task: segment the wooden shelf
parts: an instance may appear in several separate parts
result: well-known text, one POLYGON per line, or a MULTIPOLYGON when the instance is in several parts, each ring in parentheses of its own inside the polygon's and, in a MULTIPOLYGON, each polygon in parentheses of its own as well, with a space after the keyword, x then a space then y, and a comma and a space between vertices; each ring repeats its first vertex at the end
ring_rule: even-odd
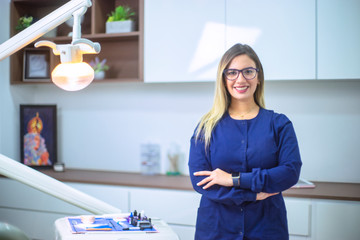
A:
MULTIPOLYGON (((39 171, 60 181, 67 182, 73 182, 93 184, 100 184, 120 186, 140 187, 145 188, 157 188, 194 191, 189 176, 180 175, 182 176, 150 175, 143 175, 138 173, 103 171, 89 170, 71 169, 67 169, 63 172, 56 172, 50 169, 39 170, 39 171)), ((360 201, 360 183, 346 183, 324 182, 320 182, 312 181, 316 187, 312 189, 289 189, 283 192, 283 196, 288 197, 320 199, 355 201, 360 201)))
POLYGON ((104 78, 106 79, 102 79, 100 80, 94 79, 92 83, 101 83, 99 84, 106 83, 123 82, 141 82, 141 79, 135 78, 121 78, 123 79, 117 78, 104 78))
MULTIPOLYGON (((38 171, 63 182, 69 182, 91 184, 98 184, 118 186, 138 187, 143 188, 155 188, 175 190, 181 190, 194 191, 189 176, 182 175, 180 176, 154 175, 143 175, 139 173, 91 170, 77 169, 67 169, 63 172, 56 172, 51 169, 38 169, 38 171)), ((360 183, 321 182, 311 181, 315 184, 315 188, 309 189, 289 189, 283 192, 284 197, 306 198, 317 199, 339 200, 350 201, 360 201, 360 183)), ((1 174, 0 177, 4 177, 1 174)))
MULTIPOLYGON (((142 79, 136 78, 108 78, 110 77, 103 79, 100 80, 96 79, 95 78, 91 84, 101 84, 112 83, 129 82, 142 82, 142 79)), ((50 79, 48 82, 25 82, 21 81, 17 82, 12 82, 12 85, 32 85, 37 84, 41 85, 45 84, 46 85, 50 83, 52 83, 50 79)))
MULTIPOLYGON (((123 33, 113 33, 109 34, 107 33, 87 34, 82 34, 81 38, 85 38, 91 40, 106 42, 115 41, 122 42, 120 41, 133 40, 138 40, 140 35, 140 31, 133 31, 135 32, 123 33)), ((71 43, 72 39, 72 37, 66 36, 58 36, 60 37, 55 37, 51 38, 47 37, 42 37, 37 40, 37 41, 42 40, 47 40, 56 42, 61 43, 71 43)))
MULTIPOLYGON (((85 13, 82 25, 82 37, 90 40, 94 42, 99 42, 101 46, 101 52, 97 55, 89 54, 84 56, 84 61, 89 62, 97 56, 101 59, 106 58, 110 68, 106 73, 106 79, 101 81, 94 81, 99 83, 114 82, 132 82, 134 81, 143 82, 143 16, 144 0, 136 0, 132 1, 124 0, 92 0, 93 5, 85 13), (117 5, 125 5, 130 7, 136 12, 135 27, 135 31, 127 33, 121 33, 105 34, 105 24, 109 13, 115 9, 117 5)), ((69 0, 54 0, 50 1, 44 0, 11 0, 10 20, 11 24, 10 29, 11 36, 16 34, 15 28, 18 18, 25 15, 32 16, 36 19, 40 19, 67 2, 69 0)), ((45 82, 23 82, 23 76, 24 62, 23 60, 24 50, 21 50, 10 57, 10 84, 42 84, 45 82)), ((71 43, 72 38, 67 35, 73 29, 64 23, 56 28, 57 37, 42 37, 35 41, 46 40, 52 41, 58 44, 66 44, 71 43)), ((52 54, 50 56, 50 72, 60 62, 59 57, 52 54)), ((27 46, 27 48, 33 48, 34 42, 27 46)), ((48 83, 51 83, 50 78, 48 83)))

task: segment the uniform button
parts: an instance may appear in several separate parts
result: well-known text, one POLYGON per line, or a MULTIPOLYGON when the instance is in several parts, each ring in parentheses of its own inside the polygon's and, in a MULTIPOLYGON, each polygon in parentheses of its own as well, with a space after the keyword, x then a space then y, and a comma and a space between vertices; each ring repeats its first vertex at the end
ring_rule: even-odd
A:
POLYGON ((240 232, 239 234, 242 235, 244 233, 240 232))
POLYGON ((243 208, 240 209, 242 213, 243 209, 243 208))
POLYGON ((243 140, 241 140, 241 143, 244 144, 246 142, 243 140))

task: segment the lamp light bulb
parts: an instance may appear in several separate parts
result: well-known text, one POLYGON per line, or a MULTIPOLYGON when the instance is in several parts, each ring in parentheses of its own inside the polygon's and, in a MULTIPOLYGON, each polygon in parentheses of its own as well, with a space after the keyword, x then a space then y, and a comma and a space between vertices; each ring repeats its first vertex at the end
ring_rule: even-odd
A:
POLYGON ((88 64, 84 62, 77 63, 73 63, 69 62, 70 63, 62 63, 56 66, 52 73, 52 80, 54 84, 63 89, 67 91, 77 91, 82 89, 86 87, 93 81, 94 77, 94 71, 92 67, 88 64))

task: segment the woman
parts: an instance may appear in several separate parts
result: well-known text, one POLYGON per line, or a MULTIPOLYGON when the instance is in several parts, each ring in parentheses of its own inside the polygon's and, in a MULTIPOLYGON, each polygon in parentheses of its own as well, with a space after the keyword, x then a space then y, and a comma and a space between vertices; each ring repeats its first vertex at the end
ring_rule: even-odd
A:
POLYGON ((215 96, 212 109, 203 116, 195 131, 191 141, 189 164, 190 175, 194 189, 202 195, 197 217, 195 239, 200 240, 227 239, 231 240, 242 239, 269 239, 280 240, 289 238, 287 225, 286 210, 281 192, 293 186, 298 180, 302 163, 295 133, 291 121, 284 115, 265 109, 264 98, 264 74, 260 59, 249 45, 236 44, 223 55, 218 68, 215 96))

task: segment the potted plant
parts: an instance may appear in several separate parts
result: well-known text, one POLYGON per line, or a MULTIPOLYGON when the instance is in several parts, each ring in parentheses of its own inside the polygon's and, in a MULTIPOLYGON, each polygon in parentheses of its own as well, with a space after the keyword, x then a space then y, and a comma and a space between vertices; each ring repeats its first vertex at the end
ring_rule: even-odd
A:
MULTIPOLYGON (((17 26, 16 25, 15 30, 19 32, 30 26, 32 24, 36 22, 38 20, 30 16, 28 16, 26 15, 19 18, 17 26)), ((43 36, 46 37, 56 37, 57 29, 58 28, 55 28, 50 31, 44 34, 43 36)))
POLYGON ((90 65, 94 70, 94 79, 104 79, 105 75, 105 71, 109 70, 109 67, 106 63, 107 60, 105 59, 104 58, 101 62, 100 60, 97 56, 94 61, 93 59, 90 63, 90 65))
POLYGON ((33 18, 34 17, 30 16, 29 17, 25 15, 26 16, 23 16, 19 18, 17 26, 14 28, 19 32, 30 26, 33 22, 33 18))
POLYGON ((131 18, 135 16, 135 13, 130 7, 126 6, 118 6, 114 11, 109 14, 106 24, 106 33, 115 33, 130 32, 134 30, 134 22, 131 18))

